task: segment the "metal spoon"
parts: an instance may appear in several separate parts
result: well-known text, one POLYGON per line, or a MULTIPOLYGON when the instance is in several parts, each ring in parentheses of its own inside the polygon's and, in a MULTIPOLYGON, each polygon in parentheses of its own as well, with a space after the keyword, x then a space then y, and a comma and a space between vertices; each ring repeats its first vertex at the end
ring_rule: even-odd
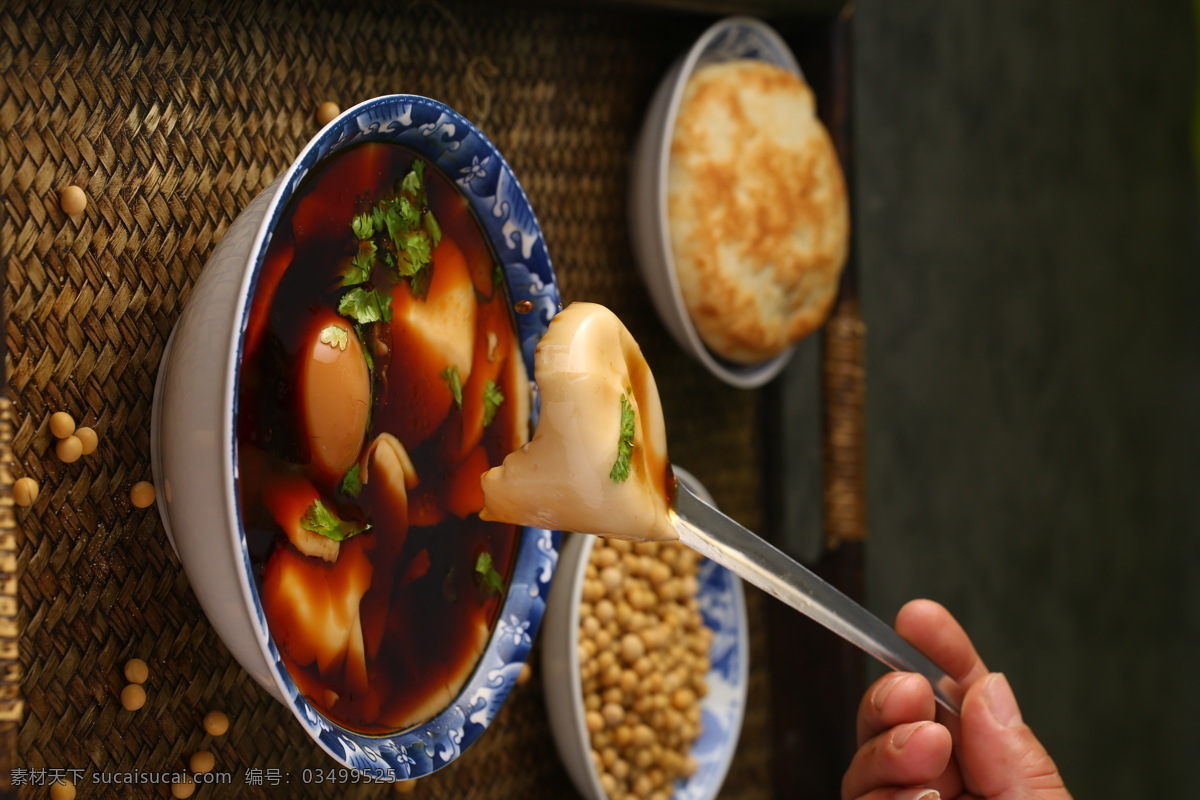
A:
POLYGON ((681 542, 816 621, 893 669, 921 674, 931 683, 937 703, 956 715, 960 714, 963 691, 959 685, 885 623, 811 571, 702 500, 681 481, 677 481, 670 515, 681 542))

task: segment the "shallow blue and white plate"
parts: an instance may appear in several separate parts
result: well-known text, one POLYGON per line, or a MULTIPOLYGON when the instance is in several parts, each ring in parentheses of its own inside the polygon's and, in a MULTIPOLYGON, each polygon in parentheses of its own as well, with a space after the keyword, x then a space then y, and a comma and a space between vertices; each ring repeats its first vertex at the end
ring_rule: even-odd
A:
POLYGON ((291 709, 311 738, 342 765, 385 779, 416 779, 450 763, 484 732, 512 688, 540 624, 558 558, 559 533, 524 528, 510 584, 495 630, 475 671, 454 701, 427 723, 391 736, 365 736, 326 720, 298 691, 270 634, 257 589, 238 512, 235 421, 242 344, 252 292, 272 233, 293 194, 312 169, 328 156, 361 142, 386 141, 408 146, 456 182, 484 228, 503 269, 514 304, 526 301, 530 311, 516 316, 528 374, 533 375, 532 351, 558 307, 558 293, 543 236, 526 196, 500 152, 472 123, 442 103, 419 96, 393 95, 368 100, 340 114, 304 147, 294 162, 238 216, 214 250, 169 341, 158 375, 153 407, 151 448, 159 511, 172 544, 211 623, 240 663, 267 691, 291 709))
MULTIPOLYGON (((742 581, 720 565, 705 559, 700 564, 698 598, 705 625, 713 630, 706 696, 701 699, 702 730, 690 751, 699 766, 690 778, 677 780, 672 800, 711 800, 717 796, 735 752, 745 710, 749 671, 749 632, 742 581)), ((542 654, 543 682, 552 731, 558 752, 578 791, 588 800, 608 800, 591 759, 590 737, 585 724, 578 644, 579 615, 585 570, 597 536, 567 533, 562 549, 558 579, 550 595, 542 654)), ((675 476, 710 504, 713 498, 689 472, 674 466, 675 476)))

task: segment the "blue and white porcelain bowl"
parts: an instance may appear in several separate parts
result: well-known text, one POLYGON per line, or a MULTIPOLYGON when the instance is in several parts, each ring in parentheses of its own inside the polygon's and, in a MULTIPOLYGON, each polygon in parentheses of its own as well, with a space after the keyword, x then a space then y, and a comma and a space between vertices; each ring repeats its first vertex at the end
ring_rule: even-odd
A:
MULTIPOLYGON (((671 800, 713 800, 719 793, 737 746, 745 708, 749 676, 749 632, 742 580, 707 558, 701 564, 697 597, 705 624, 713 630, 706 696, 701 699, 702 729, 690 752, 699 766, 690 778, 677 780, 671 800)), ((562 547, 559 575, 550 596, 542 653, 543 683, 554 741, 561 758, 577 790, 588 800, 608 800, 591 757, 590 735, 586 727, 578 643, 579 615, 586 568, 597 536, 568 533, 562 547)), ((712 496, 689 472, 674 466, 675 476, 710 504, 712 496)))
POLYGON ((299 692, 270 634, 253 574, 238 510, 235 425, 241 351, 253 289, 275 226, 307 174, 328 156, 355 144, 371 141, 396 142, 414 150, 456 182, 485 229, 505 274, 513 302, 527 301, 533 310, 516 317, 527 369, 532 376, 532 351, 558 307, 558 293, 543 236, 526 196, 500 152, 474 125, 444 104, 419 96, 393 95, 368 100, 342 113, 311 140, 288 168, 239 215, 214 250, 172 334, 160 366, 154 397, 151 447, 159 510, 169 537, 206 614, 229 649, 254 679, 291 711, 315 742, 341 764, 382 778, 407 779, 424 776, 450 763, 484 732, 512 688, 540 624, 557 559, 560 533, 524 528, 510 584, 497 625, 471 678, 450 705, 424 724, 388 737, 356 734, 326 719, 299 692))

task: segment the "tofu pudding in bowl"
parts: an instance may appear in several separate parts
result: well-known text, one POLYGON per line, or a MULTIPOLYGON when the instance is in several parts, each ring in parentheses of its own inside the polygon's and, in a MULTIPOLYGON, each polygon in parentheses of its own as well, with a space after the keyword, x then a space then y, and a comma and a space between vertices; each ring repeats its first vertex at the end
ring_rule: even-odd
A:
POLYGON ((306 146, 294 164, 240 215, 215 250, 171 339, 156 385, 152 446, 161 515, 200 602, 226 644, 251 675, 291 710, 315 741, 342 764, 386 778, 418 778, 452 761, 487 727, 516 679, 536 633, 557 556, 557 533, 480 519, 482 474, 527 440, 534 409, 530 376, 532 353, 558 303, 549 257, 529 203, 500 154, 474 126, 446 106, 422 97, 390 96, 369 101, 344 112, 306 146))

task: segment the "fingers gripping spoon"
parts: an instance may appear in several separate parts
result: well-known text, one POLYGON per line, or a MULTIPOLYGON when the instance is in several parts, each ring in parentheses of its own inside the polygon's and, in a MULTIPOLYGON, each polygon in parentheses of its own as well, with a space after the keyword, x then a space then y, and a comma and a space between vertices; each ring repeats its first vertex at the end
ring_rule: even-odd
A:
POLYGON ((506 457, 502 466, 490 470, 482 477, 485 505, 480 517, 517 524, 644 540, 677 540, 795 608, 894 669, 917 672, 928 679, 941 706, 959 714, 962 690, 954 681, 883 622, 803 566, 701 500, 674 478, 667 462, 665 424, 655 381, 634 339, 611 311, 596 304, 576 303, 556 315, 535 351, 535 375, 541 399, 540 417, 532 441, 506 457))

